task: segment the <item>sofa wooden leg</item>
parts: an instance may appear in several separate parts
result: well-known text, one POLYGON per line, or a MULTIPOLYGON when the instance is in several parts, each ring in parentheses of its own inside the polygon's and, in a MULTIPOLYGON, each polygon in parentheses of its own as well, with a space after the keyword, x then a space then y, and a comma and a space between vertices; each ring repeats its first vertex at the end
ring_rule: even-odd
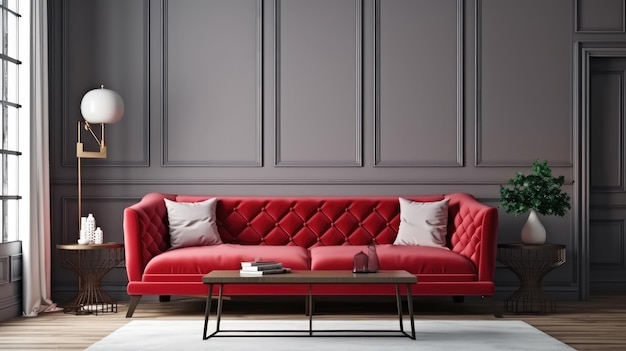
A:
POLYGON ((458 303, 463 303, 464 301, 464 296, 453 296, 453 302, 458 303))
POLYGON ((159 295, 159 302, 170 302, 171 298, 171 296, 169 295, 159 295))
POLYGON ((131 298, 130 302, 126 316, 126 318, 128 318, 132 317, 133 314, 135 309, 137 306, 142 296, 140 295, 133 295, 135 296, 131 296, 131 298))
POLYGON ((500 302, 496 300, 494 296, 482 296, 483 300, 487 299, 491 305, 492 310, 495 318, 503 318, 502 308, 501 307, 500 302))
POLYGON ((314 314, 314 309, 315 303, 313 302, 312 301, 310 305, 309 302, 308 296, 305 296, 305 316, 310 316, 313 312, 314 314))

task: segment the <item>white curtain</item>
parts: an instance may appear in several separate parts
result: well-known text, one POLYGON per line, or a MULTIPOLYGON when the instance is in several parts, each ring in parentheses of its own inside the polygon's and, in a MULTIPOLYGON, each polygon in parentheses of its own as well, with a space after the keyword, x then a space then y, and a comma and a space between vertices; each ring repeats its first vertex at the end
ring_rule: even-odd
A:
POLYGON ((21 238, 23 243, 23 315, 30 317, 36 316, 41 312, 45 312, 58 310, 55 303, 50 300, 51 284, 50 259, 51 248, 50 241, 49 152, 48 126, 49 122, 48 109, 48 54, 47 43, 48 39, 47 20, 47 0, 31 0, 31 34, 30 77, 31 81, 30 90, 30 127, 31 131, 30 152, 30 234, 25 238, 21 238))

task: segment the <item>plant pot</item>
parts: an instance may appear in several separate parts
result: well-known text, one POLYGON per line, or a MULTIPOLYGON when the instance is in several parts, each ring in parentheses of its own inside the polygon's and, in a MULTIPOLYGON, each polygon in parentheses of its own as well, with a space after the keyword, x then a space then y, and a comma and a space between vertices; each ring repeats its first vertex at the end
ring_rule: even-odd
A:
POLYGON ((545 243, 546 239, 546 231, 537 214, 534 210, 531 210, 529 214, 528 218, 522 229, 521 234, 521 239, 522 243, 527 244, 541 244, 545 243))

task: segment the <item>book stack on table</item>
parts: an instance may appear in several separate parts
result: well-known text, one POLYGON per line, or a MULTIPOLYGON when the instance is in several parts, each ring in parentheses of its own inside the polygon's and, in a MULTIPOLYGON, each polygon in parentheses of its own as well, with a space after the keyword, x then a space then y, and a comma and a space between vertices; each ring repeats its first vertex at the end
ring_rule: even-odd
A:
POLYGON ((282 263, 275 261, 246 261, 241 263, 240 275, 245 275, 256 276, 272 274, 280 274, 292 272, 290 268, 283 267, 282 263))

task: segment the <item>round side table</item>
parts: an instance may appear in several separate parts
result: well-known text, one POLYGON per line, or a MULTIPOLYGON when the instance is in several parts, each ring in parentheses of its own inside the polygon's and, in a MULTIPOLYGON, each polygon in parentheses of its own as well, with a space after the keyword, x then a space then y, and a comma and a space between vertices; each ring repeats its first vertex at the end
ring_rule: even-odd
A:
POLYGON ((109 242, 111 243, 82 245, 80 244, 61 244, 56 246, 61 254, 61 263, 63 267, 68 268, 76 272, 78 279, 78 290, 77 294, 72 301, 69 306, 65 306, 65 311, 81 314, 117 312, 117 301, 112 298, 102 289, 101 282, 103 277, 113 268, 123 261, 124 253, 124 247, 122 243, 109 242))
POLYGON ((544 276, 555 268, 565 263, 566 257, 566 249, 565 245, 545 243, 547 244, 528 245, 526 244, 502 244, 498 245, 498 250, 497 259, 516 274, 520 282, 520 286, 518 290, 505 300, 505 309, 510 312, 519 313, 546 313, 555 311, 555 303, 542 289, 541 283, 544 276))

